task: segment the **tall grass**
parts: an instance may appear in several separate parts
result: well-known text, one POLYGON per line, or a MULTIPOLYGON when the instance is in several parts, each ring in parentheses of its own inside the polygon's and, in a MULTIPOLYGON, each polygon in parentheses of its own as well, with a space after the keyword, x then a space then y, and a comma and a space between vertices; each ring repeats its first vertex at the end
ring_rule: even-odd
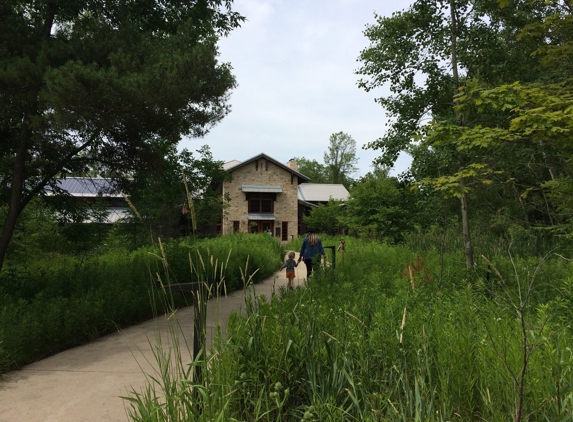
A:
MULTIPOLYGON (((0 274, 0 374, 69 348, 88 342, 120 328, 144 321, 166 310, 157 291, 162 288, 157 275, 162 275, 162 282, 173 283, 208 280, 196 271, 190 271, 190 257, 195 260, 200 256, 211 257, 204 261, 202 269, 215 284, 212 289, 224 278, 226 291, 231 291, 241 287, 241 271, 245 269, 245 262, 249 262, 248 272, 259 268, 253 279, 253 283, 273 273, 281 265, 284 252, 280 244, 266 235, 232 236, 206 240, 172 241, 162 244, 163 253, 158 244, 131 252, 121 248, 101 250, 96 253, 77 256, 56 254, 42 255, 22 266, 13 263, 0 274), (155 258, 165 255, 164 261, 155 258)), ((174 295, 175 306, 184 306, 186 302, 182 295, 174 295)), ((192 264, 197 268, 201 263, 197 261, 192 264)))
MULTIPOLYGON (((307 285, 292 292, 281 290, 270 298, 246 298, 246 315, 235 315, 228 321, 226 335, 210 350, 207 381, 201 387, 199 409, 209 409, 180 420, 175 416, 134 420, 162 420, 327 421, 428 421, 573 420, 573 393, 570 387, 573 375, 573 333, 570 323, 573 288, 571 263, 551 254, 545 261, 525 256, 491 255, 473 273, 466 270, 456 251, 433 248, 418 250, 402 246, 395 247, 347 238, 344 258, 337 259, 336 268, 327 265, 318 268, 307 285), (526 301, 518 299, 526 290, 530 293, 526 301)), ((294 241, 286 247, 297 250, 298 245, 294 241)))

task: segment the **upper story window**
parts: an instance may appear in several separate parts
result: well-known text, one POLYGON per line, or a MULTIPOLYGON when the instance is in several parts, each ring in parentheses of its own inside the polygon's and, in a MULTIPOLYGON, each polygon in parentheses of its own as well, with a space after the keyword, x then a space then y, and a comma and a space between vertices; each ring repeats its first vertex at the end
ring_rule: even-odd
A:
POLYGON ((246 194, 248 203, 248 213, 274 213, 274 202, 276 198, 276 193, 262 193, 252 192, 246 194))

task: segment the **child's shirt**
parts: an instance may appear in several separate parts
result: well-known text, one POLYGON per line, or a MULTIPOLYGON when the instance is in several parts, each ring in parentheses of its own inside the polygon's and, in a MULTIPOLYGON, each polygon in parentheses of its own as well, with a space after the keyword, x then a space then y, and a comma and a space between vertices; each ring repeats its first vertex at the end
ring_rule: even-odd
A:
POLYGON ((290 259, 287 259, 281 269, 286 268, 286 271, 289 272, 294 272, 295 267, 299 266, 298 265, 298 264, 295 260, 288 258, 290 259))

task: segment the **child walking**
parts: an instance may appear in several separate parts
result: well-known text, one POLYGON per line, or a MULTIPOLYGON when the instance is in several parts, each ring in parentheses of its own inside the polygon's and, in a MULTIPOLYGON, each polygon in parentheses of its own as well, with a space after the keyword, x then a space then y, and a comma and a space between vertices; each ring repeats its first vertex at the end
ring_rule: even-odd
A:
POLYGON ((295 267, 297 267, 298 263, 294 260, 295 256, 295 252, 291 250, 288 254, 288 258, 285 262, 281 269, 286 268, 286 276, 288 280, 288 288, 290 289, 294 289, 295 267))

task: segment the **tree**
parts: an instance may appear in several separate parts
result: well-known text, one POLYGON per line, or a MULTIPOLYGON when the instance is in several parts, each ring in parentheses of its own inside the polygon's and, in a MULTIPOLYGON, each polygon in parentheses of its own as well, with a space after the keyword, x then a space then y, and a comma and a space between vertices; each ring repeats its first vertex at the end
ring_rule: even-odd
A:
POLYGON ((365 237, 378 240, 386 240, 393 242, 401 240, 404 233, 410 229, 413 218, 412 208, 412 202, 409 198, 410 192, 402 186, 396 178, 389 177, 383 172, 369 173, 356 183, 350 193, 350 197, 346 202, 346 212, 339 218, 343 226, 348 228, 350 232, 365 237))
POLYGON ((44 0, 30 3, 17 0, 7 0, 0 7, 0 161, 0 205, 8 205, 0 238, 0 271, 19 216, 28 203, 48 186, 57 189, 53 178, 86 174, 95 163, 102 163, 120 183, 137 170, 161 159, 165 143, 175 145, 183 135, 201 136, 228 113, 227 97, 235 82, 229 64, 218 64, 216 43, 219 37, 237 27, 244 18, 231 10, 231 0, 156 1, 44 0))
MULTIPOLYGON (((464 81, 478 75, 487 83, 494 84, 522 78, 529 81, 541 75, 538 59, 529 54, 539 47, 540 40, 519 40, 514 36, 517 30, 527 24, 539 20, 541 7, 535 2, 517 0, 511 2, 512 8, 502 9, 496 1, 442 0, 418 0, 408 10, 396 13, 390 17, 376 16, 377 24, 368 26, 364 34, 371 40, 371 45, 361 52, 360 59, 364 65, 356 72, 365 77, 359 81, 359 86, 369 91, 384 85, 390 86, 391 95, 377 100, 384 107, 392 120, 388 131, 383 137, 370 143, 367 147, 382 151, 378 161, 387 166, 392 166, 401 151, 410 152, 416 135, 424 135, 422 128, 424 119, 440 119, 460 125, 467 124, 453 107, 453 98, 464 81)), ((473 266, 473 255, 470 235, 466 179, 461 176, 457 181, 462 212, 464 241, 467 267, 473 266)), ((457 162, 451 164, 460 170, 472 164, 472 157, 458 150, 457 162)))
POLYGON ((357 172, 358 168, 355 166, 358 162, 356 155, 356 142, 351 136, 343 132, 339 132, 331 135, 329 139, 330 144, 327 151, 324 155, 324 161, 328 176, 328 182, 335 184, 343 184, 348 187, 353 175, 357 172))
POLYGON ((345 212, 345 204, 341 201, 336 201, 331 198, 327 205, 319 204, 319 206, 311 210, 310 215, 304 217, 304 221, 307 226, 315 228, 317 231, 331 235, 335 235, 341 233, 343 226, 341 222, 341 218, 345 212))
POLYGON ((311 183, 327 183, 328 177, 327 172, 325 166, 321 164, 315 160, 309 160, 303 157, 295 157, 294 159, 298 166, 298 171, 308 177, 309 177, 311 183))
POLYGON ((571 123, 573 115, 570 71, 571 67, 573 22, 570 2, 546 3, 545 19, 540 22, 529 24, 520 30, 519 39, 541 39, 544 43, 533 53, 541 59, 542 66, 550 66, 545 75, 535 82, 516 82, 491 88, 478 79, 469 80, 456 97, 456 112, 464 117, 465 125, 441 119, 433 121, 426 132, 424 140, 427 146, 448 146, 473 157, 473 162, 440 177, 430 177, 425 181, 451 196, 458 196, 462 193, 457 185, 461 177, 473 181, 474 186, 494 186, 499 192, 504 185, 511 187, 523 213, 525 224, 560 225, 561 216, 568 220, 567 206, 560 201, 568 197, 568 182, 571 172, 570 157, 572 153, 570 142, 573 131, 571 123), (565 195, 558 194, 562 187, 565 195))
MULTIPOLYGON (((197 151, 197 157, 185 149, 178 153, 172 145, 157 167, 140 170, 131 180, 126 189, 132 203, 138 212, 143 221, 145 231, 151 230, 153 237, 175 237, 191 233, 192 225, 186 190, 183 178, 183 174, 193 201, 195 224, 202 232, 206 232, 222 214, 223 201, 219 192, 212 191, 211 187, 229 178, 229 174, 222 169, 223 162, 213 160, 212 155, 208 146, 204 146, 197 151)), ((135 224, 142 225, 138 217, 134 215, 133 220, 135 224)), ((148 231, 145 238, 149 240, 148 231)))

